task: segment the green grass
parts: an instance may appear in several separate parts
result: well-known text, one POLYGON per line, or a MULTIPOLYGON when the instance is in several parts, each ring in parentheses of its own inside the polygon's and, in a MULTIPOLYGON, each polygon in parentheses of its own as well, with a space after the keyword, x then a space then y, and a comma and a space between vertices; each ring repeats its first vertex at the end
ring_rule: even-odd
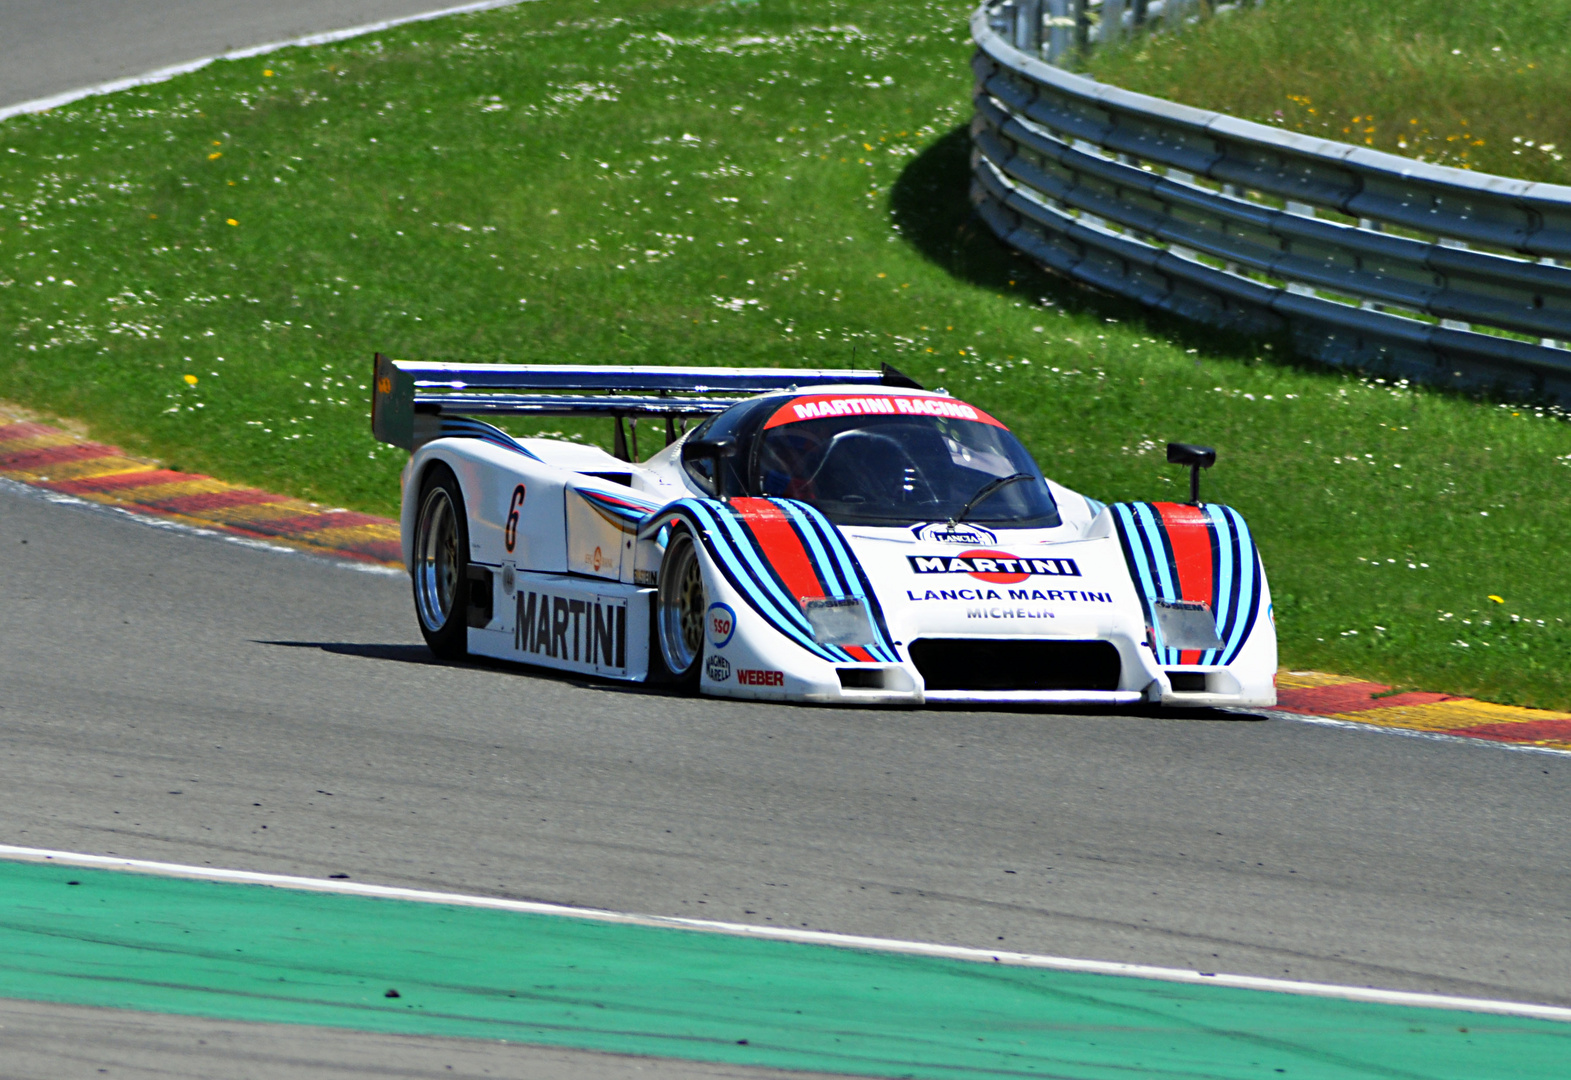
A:
POLYGON ((1560 184, 1571 184, 1571 2, 1565 0, 1270 0, 1261 7, 1238 10, 1178 33, 1157 35, 1090 57, 1088 72, 1123 87, 1297 131, 1441 164, 1560 184))
MULTIPOLYGON (((1093 296, 1038 272, 991 241, 967 213, 968 5, 774 0, 716 4, 647 0, 591 5, 543 0, 512 9, 412 26, 352 42, 217 65, 175 81, 0 124, 0 397, 89 422, 96 434, 181 466, 341 505, 391 513, 403 456, 370 439, 365 388, 373 349, 404 357, 573 362, 830 365, 890 363, 994 411, 1018 430, 1052 476, 1102 499, 1183 497, 1185 476, 1161 455, 1167 439, 1215 443, 1222 454, 1203 491, 1242 510, 1256 531, 1275 590, 1284 661, 1524 704, 1571 705, 1570 580, 1556 551, 1571 525, 1571 428, 1542 409, 1505 408, 1293 363, 1283 343, 1229 339, 1093 296)), ((604 426, 530 425, 601 439, 604 426)))

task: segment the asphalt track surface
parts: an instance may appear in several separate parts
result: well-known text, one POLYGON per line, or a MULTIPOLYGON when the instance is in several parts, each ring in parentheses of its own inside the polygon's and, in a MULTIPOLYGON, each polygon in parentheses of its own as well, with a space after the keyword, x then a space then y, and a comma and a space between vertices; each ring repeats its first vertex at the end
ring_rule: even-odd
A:
POLYGON ((1571 1004, 1571 758, 1246 718, 806 708, 691 699, 495 666, 435 664, 417 641, 405 579, 144 524, 96 507, 58 504, 10 485, 0 490, 0 836, 14 844, 533 899, 602 908, 701 917, 1318 981, 1571 1004))
POLYGON ((175 1077, 197 1080, 300 1080, 301 1076, 331 1080, 381 1080, 423 1077, 543 1080, 802 1080, 800 1073, 539 1047, 521 1048, 482 1040, 412 1037, 305 1027, 289 1027, 284 1038, 276 1025, 142 1014, 117 1010, 0 1000, 0 1076, 8 1080, 148 1080, 175 1077))
POLYGON ((0 0, 0 108, 235 50, 462 5, 467 0, 0 0))

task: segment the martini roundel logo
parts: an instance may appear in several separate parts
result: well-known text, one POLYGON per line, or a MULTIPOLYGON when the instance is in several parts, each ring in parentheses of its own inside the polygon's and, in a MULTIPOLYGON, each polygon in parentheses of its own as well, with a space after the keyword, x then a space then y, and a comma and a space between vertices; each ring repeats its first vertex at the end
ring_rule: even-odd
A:
POLYGON ((988 549, 969 549, 960 553, 960 557, 966 559, 974 569, 970 570, 970 576, 990 583, 1005 584, 1019 583, 1031 576, 1028 564, 1019 558, 1006 552, 988 549))

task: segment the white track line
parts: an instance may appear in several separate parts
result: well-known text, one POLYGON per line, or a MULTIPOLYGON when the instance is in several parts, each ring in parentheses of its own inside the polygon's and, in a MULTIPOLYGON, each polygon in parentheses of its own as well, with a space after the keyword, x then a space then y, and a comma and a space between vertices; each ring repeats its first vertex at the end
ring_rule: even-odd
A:
POLYGON ((87 97, 102 95, 169 80, 177 76, 198 70, 216 61, 245 59, 292 47, 304 47, 331 43, 411 23, 514 5, 528 0, 481 0, 460 6, 250 47, 162 68, 144 74, 68 91, 47 97, 0 108, 0 121, 19 115, 47 111, 87 97))
POLYGON ((1571 1022, 1571 1008, 1412 992, 1335 985, 991 950, 806 930, 675 917, 642 915, 517 900, 246 871, 191 866, 125 858, 0 845, 0 859, 126 871, 237 884, 263 885, 296 890, 500 910, 658 928, 691 930, 754 938, 960 960, 1276 992, 1382 1004, 1447 1009, 1571 1022))
POLYGON ((1226 710, 1242 714, 1264 715, 1274 719, 1363 732, 1399 736, 1455 744, 1564 757, 1571 757, 1571 750, 1527 744, 1476 738, 1463 735, 1341 719, 1276 709, 1235 708, 1226 710))
POLYGON ((147 527, 194 536, 211 538, 253 549, 325 563, 342 568, 373 575, 407 577, 404 567, 335 556, 331 549, 323 548, 315 551, 240 535, 222 530, 199 527, 161 517, 152 512, 140 512, 123 506, 99 503, 0 476, 0 492, 76 507, 92 512, 106 514, 147 527))

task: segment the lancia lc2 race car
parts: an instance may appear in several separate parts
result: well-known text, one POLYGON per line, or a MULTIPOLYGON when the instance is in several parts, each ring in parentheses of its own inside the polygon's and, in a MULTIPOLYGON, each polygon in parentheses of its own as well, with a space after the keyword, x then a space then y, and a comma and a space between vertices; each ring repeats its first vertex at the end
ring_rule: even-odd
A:
POLYGON ((1269 589, 1250 530, 1234 509, 1198 500, 1198 471, 1215 460, 1209 448, 1169 444, 1169 460, 1192 467, 1190 502, 1101 503, 1048 480, 1016 436, 982 409, 920 386, 887 366, 882 371, 456 364, 398 361, 376 356, 371 424, 378 439, 413 452, 403 475, 402 538, 420 630, 438 657, 484 656, 610 679, 672 684, 719 696, 826 703, 916 705, 926 702, 1273 705, 1277 652, 1269 589), (614 452, 566 439, 514 437, 486 420, 500 417, 601 416, 614 421, 614 452), (638 420, 664 433, 664 448, 638 461, 638 420))

